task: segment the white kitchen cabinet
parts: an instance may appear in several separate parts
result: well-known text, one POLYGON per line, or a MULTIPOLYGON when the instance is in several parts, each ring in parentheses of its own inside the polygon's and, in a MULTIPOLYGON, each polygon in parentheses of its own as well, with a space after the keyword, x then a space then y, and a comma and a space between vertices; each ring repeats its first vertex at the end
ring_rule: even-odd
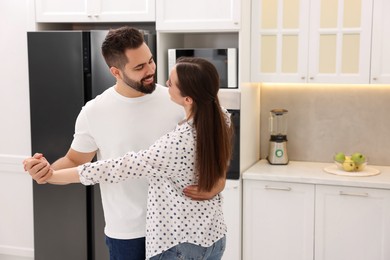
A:
POLYGON ((241 0, 196 0, 156 0, 156 29, 159 31, 188 31, 198 31, 202 32, 219 31, 238 31, 240 28, 240 8, 241 0))
POLYGON ((386 0, 374 0, 373 20, 372 43, 371 75, 371 83, 378 84, 390 84, 390 21, 390 16, 387 11, 390 10, 390 1, 386 0))
POLYGON ((390 260, 390 191, 388 190, 339 186, 316 185, 315 238, 315 260, 343 260, 347 259, 362 260, 390 260))
POLYGON ((360 0, 356 1, 342 0, 253 0, 252 5, 252 60, 251 81, 264 82, 343 83, 369 83, 372 12, 373 0, 360 0))
POLYGON ((35 0, 36 20, 38 22, 62 22, 66 23, 89 22, 155 22, 155 0, 35 0))
POLYGON ((248 260, 313 260, 314 199, 314 185, 291 183, 250 180, 244 180, 243 205, 243 259, 248 260))
POLYGON ((379 175, 367 177, 347 176, 340 176, 327 173, 322 169, 329 167, 330 163, 299 162, 291 161, 285 166, 272 166, 265 160, 261 160, 243 173, 243 260, 260 260, 264 259, 281 260, 289 259, 334 260, 390 260, 390 166, 372 166, 380 171, 379 175))
POLYGON ((324 260, 343 260, 347 259, 362 260, 390 260, 390 190, 327 185, 321 185, 255 180, 244 180, 243 237, 243 259, 250 260, 265 260, 269 259, 278 260, 303 260, 307 259, 324 260))
POLYGON ((241 206, 242 208, 241 199, 241 180, 227 180, 226 183, 225 188, 222 193, 224 201, 223 206, 223 211, 224 217, 227 227, 227 232, 226 249, 223 255, 222 260, 241 260, 241 206))

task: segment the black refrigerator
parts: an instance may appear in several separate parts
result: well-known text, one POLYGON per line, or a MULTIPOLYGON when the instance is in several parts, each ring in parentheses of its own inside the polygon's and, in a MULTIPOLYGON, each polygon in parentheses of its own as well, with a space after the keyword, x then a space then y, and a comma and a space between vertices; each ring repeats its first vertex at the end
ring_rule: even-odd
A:
MULTIPOLYGON (((115 79, 110 73, 101 54, 101 45, 108 31, 102 30, 92 31, 51 31, 27 32, 29 73, 31 131, 32 153, 42 152, 50 163, 65 155, 71 144, 76 119, 83 105, 89 100, 115 84, 115 79)), ((105 244, 104 227, 104 219, 100 196, 100 190, 98 186, 86 187, 80 184, 62 185, 39 185, 33 182, 34 238, 34 252, 36 260, 106 260, 110 258, 105 244)), ((145 32, 145 40, 155 57, 155 34, 145 32)))

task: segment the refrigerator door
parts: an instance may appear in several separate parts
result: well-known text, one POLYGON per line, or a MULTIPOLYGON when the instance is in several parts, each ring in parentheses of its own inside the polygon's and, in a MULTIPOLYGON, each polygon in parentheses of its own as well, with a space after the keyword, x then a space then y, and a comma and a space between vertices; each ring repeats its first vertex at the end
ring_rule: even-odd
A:
MULTIPOLYGON (((91 65, 91 87, 92 99, 108 88, 112 87, 115 83, 115 77, 110 72, 101 52, 101 46, 108 32, 103 30, 99 31, 90 31, 91 65)), ((92 255, 91 259, 98 260, 105 260, 109 259, 109 252, 105 242, 105 236, 104 231, 105 223, 99 185, 94 185, 92 188, 91 201, 92 211, 91 222, 92 230, 91 228, 92 248, 92 255)))
POLYGON ((101 51, 101 47, 104 40, 108 32, 109 31, 103 30, 96 30, 90 32, 90 48, 91 74, 92 94, 92 98, 94 98, 101 93, 107 89, 113 86, 116 82, 115 77, 110 73, 109 68, 106 63, 102 55, 101 51))
MULTIPOLYGON (((28 32, 28 48, 30 91, 32 153, 41 151, 50 163, 65 155, 71 143, 76 118, 84 102, 84 89, 82 36, 81 32, 71 31, 73 32, 28 32)), ((80 260, 88 259, 87 238, 87 188, 81 185, 68 185, 64 186, 52 185, 39 185, 34 182, 33 187, 34 231, 35 259, 44 260, 67 260, 71 259, 80 260)))

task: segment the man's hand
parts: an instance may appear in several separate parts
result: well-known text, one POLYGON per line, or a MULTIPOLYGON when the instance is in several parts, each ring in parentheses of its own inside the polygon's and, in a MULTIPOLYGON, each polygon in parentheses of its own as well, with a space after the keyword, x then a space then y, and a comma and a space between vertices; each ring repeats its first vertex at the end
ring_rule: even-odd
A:
POLYGON ((211 191, 199 191, 198 186, 196 185, 191 185, 186 187, 183 191, 184 194, 194 200, 207 200, 211 199, 218 194, 223 191, 223 190, 225 186, 226 180, 225 178, 221 178, 216 185, 215 184, 211 191))
POLYGON ((24 170, 29 172, 30 176, 39 184, 43 184, 47 183, 47 179, 48 179, 52 176, 53 172, 53 171, 50 167, 49 163, 43 155, 39 153, 35 153, 33 157, 28 158, 23 161, 24 169, 24 170))

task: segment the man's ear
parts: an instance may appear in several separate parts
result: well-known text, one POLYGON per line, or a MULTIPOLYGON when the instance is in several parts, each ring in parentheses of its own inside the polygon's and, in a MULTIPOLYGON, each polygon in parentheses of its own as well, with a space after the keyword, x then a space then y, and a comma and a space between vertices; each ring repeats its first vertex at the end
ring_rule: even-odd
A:
POLYGON ((115 78, 120 77, 120 70, 118 68, 114 67, 110 67, 110 71, 111 73, 115 78))

